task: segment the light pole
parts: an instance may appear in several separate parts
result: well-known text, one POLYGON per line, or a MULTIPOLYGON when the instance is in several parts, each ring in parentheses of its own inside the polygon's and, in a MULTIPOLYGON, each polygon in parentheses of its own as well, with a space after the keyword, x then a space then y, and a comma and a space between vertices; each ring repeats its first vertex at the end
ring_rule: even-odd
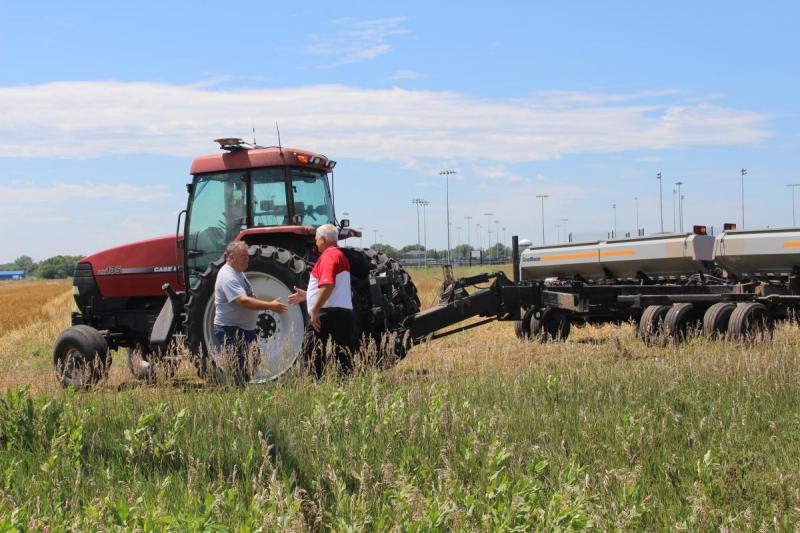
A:
POLYGON ((447 258, 448 264, 451 264, 451 256, 450 227, 449 204, 449 176, 457 173, 453 170, 444 170, 439 172, 439 175, 444 175, 446 179, 446 206, 447 228, 447 258))
POLYGON ((613 214, 614 228, 613 233, 613 237, 617 239, 617 223, 616 208, 616 204, 612 204, 613 214))
POLYGON ((378 231, 380 230, 374 229, 373 231, 374 235, 374 238, 373 247, 376 243, 377 245, 377 241, 378 231))
POLYGON ((678 226, 680 231, 683 232, 683 221, 682 204, 682 200, 681 187, 684 182, 678 181, 674 183, 677 187, 678 209, 678 218, 679 224, 678 226))
POLYGON ((364 228, 362 227, 357 227, 359 228, 355 228, 360 232, 359 241, 359 247, 362 247, 363 249, 363 232, 364 228))
POLYGON ((563 222, 564 236, 564 238, 562 242, 567 242, 568 238, 567 227, 567 222, 570 220, 566 218, 561 218, 560 221, 563 222))
POLYGON ((420 206, 425 201, 420 198, 415 198, 410 202, 416 206, 417 220, 417 229, 418 237, 417 241, 418 247, 421 245, 420 230, 420 206))
POLYGON ((741 171, 741 199, 742 221, 742 230, 745 226, 745 219, 744 212, 745 214, 744 205, 744 176, 747 175, 747 169, 743 168, 742 167, 741 171))
POLYGON ((481 228, 481 224, 477 223, 476 222, 476 227, 477 231, 476 232, 478 239, 477 244, 478 248, 481 252, 481 265, 482 263, 483 253, 482 243, 481 228))
MULTIPOLYGON (((496 243, 497 245, 501 244, 500 240, 499 221, 500 220, 495 220, 494 223, 495 223, 496 243)), ((495 246, 496 256, 499 257, 499 254, 500 246, 495 246)))
POLYGON ((549 195, 536 195, 536 197, 541 199, 541 207, 542 229, 542 244, 545 245, 545 233, 544 210, 544 199, 549 197, 549 195))
POLYGON ((662 182, 662 173, 658 172, 656 177, 659 182, 659 191, 660 213, 660 222, 661 232, 664 233, 663 218, 663 196, 662 189, 663 191, 662 182))
POLYGON ((639 225, 639 201, 638 196, 634 197, 635 203, 636 225, 636 234, 638 237, 640 232, 639 225))
POLYGON ((672 194, 673 202, 672 200, 673 208, 673 232, 677 231, 676 205, 676 202, 677 190, 673 188, 672 190, 672 194))
POLYGON ((457 236, 456 243, 456 247, 458 247, 460 242, 461 237, 460 233, 461 229, 461 226, 456 226, 457 236))
POLYGON ((468 263, 471 267, 472 251, 471 246, 470 231, 471 221, 473 217, 471 216, 465 216, 464 218, 467 222, 466 227, 467 225, 467 237, 468 263))
POLYGON ((795 206, 795 191, 798 186, 800 186, 800 183, 794 183, 790 184, 785 185, 793 190, 792 191, 792 226, 796 228, 795 206))
POLYGON ((421 199, 419 204, 422 205, 423 211, 423 236, 424 258, 424 264, 427 268, 427 236, 426 213, 426 208, 430 203, 429 201, 421 199))
POLYGON ((506 227, 502 227, 502 233, 503 231, 502 237, 503 247, 502 245, 503 255, 503 261, 505 261, 505 255, 506 251, 505 246, 505 239, 506 227))
POLYGON ((490 217, 494 215, 494 213, 490 213, 488 212, 483 214, 487 217, 487 225, 486 223, 487 231, 487 242, 486 246, 487 252, 491 247, 492 246, 491 239, 491 224, 490 217))

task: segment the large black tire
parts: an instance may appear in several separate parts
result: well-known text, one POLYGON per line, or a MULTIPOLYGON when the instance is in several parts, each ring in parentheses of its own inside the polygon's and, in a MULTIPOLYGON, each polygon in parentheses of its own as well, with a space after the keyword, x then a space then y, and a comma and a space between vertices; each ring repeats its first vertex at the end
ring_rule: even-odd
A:
POLYGON ((370 249, 342 248, 351 263, 351 281, 355 323, 356 354, 367 355, 367 345, 373 345, 375 349, 371 363, 384 366, 388 361, 394 361, 404 357, 408 348, 408 339, 400 338, 398 332, 405 318, 420 310, 420 302, 416 288, 410 276, 400 263, 383 253, 370 249), (379 315, 373 313, 369 279, 369 273, 379 276, 386 274, 392 276, 393 284, 385 289, 383 296, 387 304, 386 313, 379 315))
POLYGON ((59 383, 64 387, 70 386, 80 389, 91 387, 107 376, 110 360, 108 356, 109 349, 106 339, 95 329, 86 325, 77 325, 69 328, 60 334, 55 344, 53 354, 54 365, 59 383))
POLYGON ((172 355, 164 355, 159 350, 153 351, 150 347, 143 343, 136 343, 135 345, 127 348, 126 351, 128 367, 131 373, 136 379, 152 383, 161 378, 171 379, 174 375, 178 365, 177 357, 172 355))
POLYGON ((561 342, 566 340, 569 334, 571 324, 568 316, 562 310, 549 307, 543 310, 539 313, 531 313, 529 323, 529 336, 544 342, 551 342, 549 341, 561 342))
POLYGON ((700 329, 702 315, 700 310, 690 303, 677 303, 671 306, 664 319, 664 331, 674 342, 684 342, 691 330, 700 329))
POLYGON ((666 316, 669 311, 671 306, 665 305, 651 305, 646 308, 640 317, 639 326, 637 330, 639 337, 648 345, 653 344, 663 336, 663 323, 666 316))
MULTIPOLYGON (((290 305, 287 313, 279 314, 266 311, 260 314, 258 347, 260 357, 252 374, 253 380, 259 382, 277 379, 301 363, 298 359, 302 352, 305 327, 308 321, 305 305, 290 305)), ((284 303, 295 287, 306 288, 309 280, 309 268, 304 260, 290 251, 272 246, 250 246, 249 250, 250 260, 246 274, 257 298, 268 300, 280 298, 284 303)), ((199 375, 205 378, 210 376, 214 367, 210 354, 215 342, 213 337, 214 301, 214 287, 219 270, 226 262, 222 257, 210 264, 204 273, 200 275, 199 281, 189 292, 186 307, 186 321, 184 325, 187 336, 187 342, 199 375)))
POLYGON ((530 308, 525 312, 520 320, 514 322, 514 331, 517 338, 521 340, 528 340, 530 337, 530 322, 534 309, 530 308))
POLYGON ((737 304, 730 302, 718 302, 709 307, 704 314, 703 323, 703 331, 706 336, 713 339, 723 337, 727 331, 731 315, 737 304))
POLYGON ((728 337, 733 340, 742 341, 751 341, 771 337, 774 326, 773 320, 766 306, 760 303, 752 302, 739 303, 732 312, 728 326, 728 337))

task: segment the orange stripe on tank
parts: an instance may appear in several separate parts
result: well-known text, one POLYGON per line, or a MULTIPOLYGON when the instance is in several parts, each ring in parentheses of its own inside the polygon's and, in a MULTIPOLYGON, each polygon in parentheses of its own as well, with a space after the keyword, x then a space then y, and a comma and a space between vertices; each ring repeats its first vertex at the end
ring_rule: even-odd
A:
POLYGON ((786 248, 796 248, 800 247, 800 241, 787 241, 783 243, 783 247, 786 248))
POLYGON ((601 257, 619 256, 630 255, 635 255, 637 252, 633 250, 612 250, 610 251, 601 251, 600 254, 601 257))
POLYGON ((630 255, 636 254, 636 251, 632 250, 614 250, 610 251, 593 252, 587 252, 567 254, 546 256, 541 256, 540 261, 557 261, 561 260, 584 259, 599 257, 606 257, 630 255))
POLYGON ((575 259, 580 259, 596 257, 598 256, 597 252, 584 252, 582 253, 578 253, 558 255, 548 256, 542 256, 541 259, 543 261, 553 261, 575 259))

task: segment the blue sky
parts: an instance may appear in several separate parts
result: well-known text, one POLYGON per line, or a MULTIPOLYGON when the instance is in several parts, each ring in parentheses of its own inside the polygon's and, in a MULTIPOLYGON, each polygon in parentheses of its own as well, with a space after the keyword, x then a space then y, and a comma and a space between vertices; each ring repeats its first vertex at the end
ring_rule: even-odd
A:
POLYGON ((440 248, 446 244, 445 189, 439 170, 456 169, 449 194, 454 240, 466 241, 466 216, 473 216, 470 234, 474 246, 478 222, 486 244, 486 213, 510 234, 541 240, 541 211, 535 195, 545 194, 545 232, 549 243, 556 239, 561 218, 577 236, 608 232, 614 226, 612 205, 617 204, 618 232, 635 231, 635 197, 639 197, 640 223, 649 233, 659 228, 657 171, 664 175, 664 228, 672 229, 672 183, 684 181, 686 224, 716 225, 742 219, 738 169, 745 167, 745 226, 791 226, 793 205, 787 183, 800 182, 798 114, 800 85, 799 40, 795 27, 800 11, 797 3, 690 2, 454 3, 304 3, 294 6, 258 2, 80 3, 5 3, 0 21, 0 208, 5 227, 0 236, 0 263, 24 254, 40 259, 57 254, 87 254, 116 244, 173 232, 178 212, 185 207, 185 185, 192 157, 217 150, 211 139, 223 136, 249 137, 255 125, 259 143, 274 144, 274 122, 280 122, 283 144, 315 150, 336 159, 337 210, 365 229, 365 246, 375 238, 397 246, 417 241, 416 215, 410 199, 427 198, 428 245, 440 248))

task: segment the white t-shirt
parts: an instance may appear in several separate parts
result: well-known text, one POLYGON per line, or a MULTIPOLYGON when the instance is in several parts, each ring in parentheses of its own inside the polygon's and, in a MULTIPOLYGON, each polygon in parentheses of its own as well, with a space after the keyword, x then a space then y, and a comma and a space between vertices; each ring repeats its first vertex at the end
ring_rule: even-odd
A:
POLYGON ((352 301, 350 271, 350 264, 347 258, 340 248, 334 246, 326 249, 320 256, 311 273, 306 295, 307 309, 312 309, 318 297, 320 286, 327 285, 333 286, 333 291, 323 308, 336 308, 353 309, 352 301))
POLYGON ((245 330, 253 330, 257 328, 258 311, 247 309, 235 302, 240 296, 247 296, 254 297, 254 292, 244 273, 238 272, 227 263, 219 270, 216 281, 214 294, 216 309, 214 324, 224 326, 236 326, 245 330))

